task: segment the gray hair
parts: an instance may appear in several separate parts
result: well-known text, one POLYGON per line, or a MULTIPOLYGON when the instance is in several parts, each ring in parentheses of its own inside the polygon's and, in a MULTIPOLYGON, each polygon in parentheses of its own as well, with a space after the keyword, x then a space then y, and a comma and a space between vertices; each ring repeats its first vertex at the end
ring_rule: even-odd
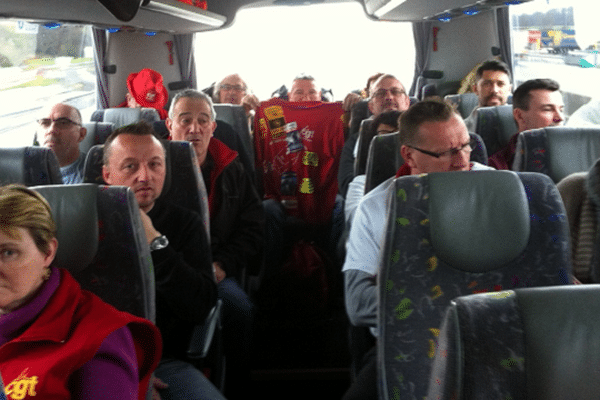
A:
POLYGON ((198 91, 193 89, 185 89, 175 94, 172 100, 169 110, 169 118, 174 119, 174 109, 179 100, 183 98, 199 99, 203 101, 208 104, 211 113, 210 117, 212 121, 216 121, 216 111, 215 111, 212 99, 208 95, 203 92, 198 91))
POLYGON ((237 76, 242 82, 244 87, 244 91, 246 91, 247 93, 248 87, 246 83, 239 75, 240 74, 233 74, 225 77, 220 81, 215 84, 212 94, 212 99, 214 103, 219 103, 220 101, 220 95, 221 85, 223 81, 227 78, 231 76, 237 76))

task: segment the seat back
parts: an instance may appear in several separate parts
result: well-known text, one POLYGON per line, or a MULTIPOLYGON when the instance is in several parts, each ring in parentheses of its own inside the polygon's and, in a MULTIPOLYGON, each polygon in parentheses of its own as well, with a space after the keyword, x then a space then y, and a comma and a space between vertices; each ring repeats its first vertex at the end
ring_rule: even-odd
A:
POLYGON ((360 175, 365 174, 369 148, 372 140, 375 135, 372 128, 373 123, 373 119, 364 119, 361 124, 358 135, 357 142, 357 152, 354 165, 354 175, 360 175))
MULTIPOLYGON (((247 116, 244 107, 240 105, 226 104, 213 104, 217 115, 217 119, 221 120, 229 124, 238 135, 245 151, 251 158, 253 161, 254 157, 254 150, 247 116)), ((239 154, 240 150, 235 149, 239 154)))
POLYGON ((492 155, 505 146, 506 146, 512 136, 519 131, 513 116, 513 107, 509 104, 505 105, 479 108, 477 114, 477 121, 475 130, 482 138, 489 154, 492 155))
POLYGON ((462 295, 523 287, 568 284, 571 278, 569 235, 565 212, 558 190, 548 177, 540 174, 492 171, 433 173, 420 176, 405 176, 395 180, 388 218, 388 224, 379 275, 379 338, 378 345, 381 391, 385 398, 423 398, 426 394, 428 379, 436 349, 437 334, 446 308, 452 299, 462 295))
MULTIPOLYGON (((367 160, 367 164, 365 170, 366 177, 365 186, 365 194, 389 178, 395 175, 404 162, 400 154, 398 143, 398 133, 392 133, 377 136, 372 139, 367 160)), ((487 166, 488 154, 481 138, 478 134, 470 133, 471 139, 475 141, 476 145, 472 150, 470 160, 487 166)))
MULTIPOLYGON (((192 145, 186 141, 168 141, 163 141, 166 152, 166 173, 164 187, 159 199, 165 199, 182 207, 197 211, 202 217, 208 238, 210 238, 209 221, 208 198, 205 185, 197 163, 197 159, 192 145)), ((84 183, 105 184, 102 174, 103 156, 104 145, 95 145, 88 153, 84 170, 84 183)))
POLYGON ((473 93, 466 93, 462 94, 452 94, 444 96, 444 100, 454 105, 457 111, 459 112, 463 119, 466 119, 477 106, 478 106, 479 102, 477 94, 473 93))
POLYGON ((57 226, 58 251, 53 265, 60 268, 65 268, 73 275, 83 288, 92 292, 116 308, 153 321, 155 320, 155 310, 154 273, 150 255, 139 213, 137 202, 134 195, 129 188, 118 186, 109 187, 87 184, 59 185, 40 186, 33 188, 48 200, 57 226))
POLYGON ((99 144, 103 144, 114 129, 114 124, 109 122, 88 122, 83 124, 83 126, 87 131, 85 138, 79 143, 79 148, 82 153, 86 154, 92 146, 99 144))
POLYGON ((600 309, 600 285, 571 285, 563 286, 511 290, 495 294, 479 294, 455 298, 446 313, 440 334, 438 351, 430 379, 428 398, 493 399, 563 399, 568 398, 595 399, 600 389, 600 371, 597 367, 600 363, 600 322, 597 316, 600 309))
POLYGON ((91 121, 102 122, 109 122, 114 124, 114 129, 143 120, 151 124, 155 121, 161 120, 157 110, 152 108, 109 108, 107 109, 94 111, 91 117, 91 121))
POLYGON ((523 132, 519 135, 513 168, 517 171, 539 172, 548 175, 556 183, 570 174, 589 170, 600 156, 600 127, 588 127, 584 128, 568 127, 547 127, 523 132))
POLYGON ((19 183, 28 186, 55 184, 62 184, 62 178, 58 161, 53 151, 47 148, 34 146, 26 146, 28 147, 10 148, 0 148, 0 184, 19 183))

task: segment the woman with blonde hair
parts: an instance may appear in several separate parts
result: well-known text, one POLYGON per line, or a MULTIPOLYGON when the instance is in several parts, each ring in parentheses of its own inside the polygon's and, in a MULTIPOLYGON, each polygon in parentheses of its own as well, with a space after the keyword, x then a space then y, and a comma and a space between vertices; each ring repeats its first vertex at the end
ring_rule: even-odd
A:
POLYGON ((56 228, 48 203, 40 194, 25 187, 11 185, 0 188, 0 371, 8 398, 22 399, 32 395, 45 399, 104 399, 109 398, 128 399, 145 398, 150 376, 160 359, 161 343, 157 328, 149 321, 117 310, 91 293, 81 289, 79 285, 67 271, 51 267, 57 250, 56 228))

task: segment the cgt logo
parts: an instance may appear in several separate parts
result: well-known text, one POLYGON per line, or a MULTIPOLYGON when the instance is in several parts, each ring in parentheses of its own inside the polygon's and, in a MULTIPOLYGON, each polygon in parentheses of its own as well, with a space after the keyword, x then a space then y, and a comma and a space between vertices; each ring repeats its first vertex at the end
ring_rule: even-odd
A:
POLYGON ((5 387, 5 392, 8 399, 21 400, 28 396, 33 397, 37 395, 35 388, 38 383, 38 376, 27 377, 28 367, 14 380, 5 387))

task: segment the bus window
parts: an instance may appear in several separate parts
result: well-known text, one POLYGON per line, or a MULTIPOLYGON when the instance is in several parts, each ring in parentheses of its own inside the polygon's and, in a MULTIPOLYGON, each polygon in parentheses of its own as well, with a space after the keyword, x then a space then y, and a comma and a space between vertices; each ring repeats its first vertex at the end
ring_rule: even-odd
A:
POLYGON ((333 90, 334 100, 340 101, 351 91, 365 86, 368 77, 377 72, 393 73, 409 90, 414 75, 415 49, 411 23, 403 22, 371 21, 367 18, 361 6, 355 2, 304 6, 278 6, 266 8, 248 8, 239 11, 233 25, 227 29, 197 34, 195 39, 198 88, 202 89, 232 73, 239 73, 259 99, 265 100, 271 97, 272 92, 282 85, 289 87, 293 78, 302 72, 315 77, 321 87, 333 90))
POLYGON ((82 112, 83 120, 88 120, 95 106, 95 90, 96 80, 93 60, 91 27, 55 24, 35 24, 22 21, 6 20, 0 22, 0 100, 0 147, 31 146, 36 128, 35 120, 39 115, 39 111, 42 107, 59 102, 64 102, 75 106, 82 112))
POLYGON ((600 59, 598 52, 600 45, 600 32, 596 27, 595 13, 591 9, 590 3, 583 0, 535 0, 518 6, 510 7, 515 87, 526 80, 537 78, 550 78, 559 82, 565 103, 565 111, 568 116, 592 97, 597 96, 597 83, 600 79, 600 59))

